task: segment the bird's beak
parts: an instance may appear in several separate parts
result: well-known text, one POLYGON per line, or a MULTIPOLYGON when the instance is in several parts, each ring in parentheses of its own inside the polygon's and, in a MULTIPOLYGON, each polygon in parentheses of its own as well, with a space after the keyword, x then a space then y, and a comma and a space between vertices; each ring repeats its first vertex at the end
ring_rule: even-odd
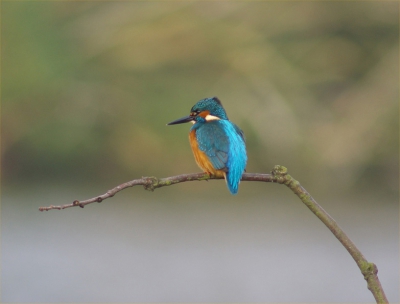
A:
POLYGON ((187 116, 183 117, 179 119, 173 121, 167 124, 167 125, 171 125, 185 123, 189 122, 194 120, 194 117, 192 116, 187 116))

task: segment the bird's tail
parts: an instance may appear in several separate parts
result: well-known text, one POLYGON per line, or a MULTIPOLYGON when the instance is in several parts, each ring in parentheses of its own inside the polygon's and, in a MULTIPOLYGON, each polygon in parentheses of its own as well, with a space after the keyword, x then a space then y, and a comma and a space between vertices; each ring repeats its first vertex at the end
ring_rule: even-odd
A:
POLYGON ((235 178, 234 174, 229 174, 229 171, 228 173, 224 173, 224 177, 228 188, 230 192, 230 193, 234 195, 237 194, 240 181, 241 176, 238 180, 238 178, 235 178))

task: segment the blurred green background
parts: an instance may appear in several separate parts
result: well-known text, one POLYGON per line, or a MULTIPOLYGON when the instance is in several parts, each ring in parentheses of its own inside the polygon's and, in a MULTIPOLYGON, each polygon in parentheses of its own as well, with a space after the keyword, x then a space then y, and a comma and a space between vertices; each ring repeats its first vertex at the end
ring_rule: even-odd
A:
POLYGON ((397 3, 306 3, 251 2, 225 3, 144 2, 132 3, 110 2, 58 2, 4 2, 2 17, 2 149, 3 179, 7 184, 35 179, 59 180, 72 179, 82 182, 95 179, 112 181, 150 174, 161 176, 196 171, 187 139, 188 127, 165 127, 166 123, 187 114, 196 100, 215 95, 221 99, 231 119, 243 128, 247 136, 249 156, 248 172, 269 172, 275 163, 286 165, 298 178, 307 179, 318 188, 334 183, 336 187, 355 188, 372 186, 387 191, 398 191, 398 16, 397 3))
MULTIPOLYGON (((16 292, 19 278, 27 274, 12 267, 21 264, 14 252, 26 251, 23 235, 33 230, 36 238, 49 230, 59 231, 61 238, 69 237, 64 227, 72 226, 87 231, 78 214, 96 214, 107 218, 114 206, 111 201, 80 210, 44 213, 36 212, 39 206, 64 203, 97 195, 122 182, 143 176, 153 175, 162 177, 199 171, 194 161, 187 138, 189 125, 168 127, 164 124, 187 114, 194 103, 204 97, 219 96, 230 118, 246 133, 249 162, 246 171, 268 173, 275 164, 283 164, 340 223, 346 223, 355 235, 370 225, 379 231, 374 242, 367 233, 360 233, 358 243, 369 242, 382 250, 377 255, 398 273, 398 259, 392 260, 385 255, 398 256, 399 122, 399 2, 246 2, 119 2, 115 1, 53 2, 1 1, 2 143, 2 256, 4 301, 162 301, 195 301, 199 298, 196 292, 178 296, 139 296, 134 292, 116 291, 107 295, 56 293, 45 299, 35 286, 36 274, 25 292, 16 292), (387 238, 385 244, 394 250, 376 244, 384 233, 387 238)), ((113 198, 121 214, 115 216, 112 227, 124 223, 126 236, 114 249, 134 238, 127 231, 131 221, 123 215, 147 200, 151 207, 141 215, 148 219, 161 210, 171 212, 182 220, 174 232, 185 230, 191 224, 183 219, 194 212, 211 216, 223 207, 222 217, 215 220, 216 229, 226 229, 229 236, 238 232, 228 229, 232 214, 253 211, 247 218, 249 224, 260 210, 252 209, 250 201, 264 210, 263 219, 274 210, 268 201, 283 202, 290 199, 297 208, 303 208, 296 199, 278 186, 242 182, 238 197, 231 197, 221 181, 182 184, 148 194, 139 189, 126 190, 126 194, 113 198)), ((289 284, 284 290, 288 298, 268 297, 261 292, 259 296, 213 294, 208 287, 202 291, 203 301, 339 301, 336 290, 326 299, 327 291, 316 298, 286 292, 294 287, 289 284)), ((357 269, 352 269, 361 285, 361 296, 352 290, 343 296, 343 301, 372 301, 357 269)), ((398 275, 390 274, 386 281, 393 301, 398 299, 398 275)), ((47 256, 50 248, 31 242, 35 256, 47 256)), ((94 235, 84 234, 79 246, 85 246, 94 235)), ((54 277, 43 276, 42 286, 54 282, 54 277)), ((155 243, 164 239, 156 232, 152 236, 155 243)), ((60 270, 57 277, 63 283, 66 274, 60 270)), ((226 289, 241 290, 233 284, 226 289)), ((282 209, 281 217, 291 210, 282 209)), ((164 250, 172 250, 166 241, 164 250)), ((249 295, 257 294, 249 288, 249 295)), ((119 271, 115 277, 124 277, 119 271)))

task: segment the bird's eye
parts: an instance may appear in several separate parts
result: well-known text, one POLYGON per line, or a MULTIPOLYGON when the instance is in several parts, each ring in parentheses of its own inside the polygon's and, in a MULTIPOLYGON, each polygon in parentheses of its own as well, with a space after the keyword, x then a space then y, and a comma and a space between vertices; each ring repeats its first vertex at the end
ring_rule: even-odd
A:
POLYGON ((198 110, 192 112, 191 111, 190 116, 196 116, 201 112, 198 110))

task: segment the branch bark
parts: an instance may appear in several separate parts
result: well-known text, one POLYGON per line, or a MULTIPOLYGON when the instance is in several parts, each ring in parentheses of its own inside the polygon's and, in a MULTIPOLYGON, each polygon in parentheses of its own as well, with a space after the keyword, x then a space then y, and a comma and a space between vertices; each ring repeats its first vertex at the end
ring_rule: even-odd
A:
MULTIPOLYGON (((367 286, 373 295, 377 303, 389 303, 384 292, 377 275, 378 271, 377 266, 373 263, 368 261, 334 220, 313 198, 300 184, 300 183, 289 175, 285 167, 276 165, 270 174, 248 173, 243 174, 241 181, 253 181, 270 182, 284 184, 294 192, 301 200, 328 228, 347 250, 355 261, 364 277, 367 282, 367 286)), ((106 192, 105 194, 81 201, 76 200, 72 203, 58 206, 51 205, 47 207, 40 207, 39 211, 47 211, 55 209, 60 210, 78 206, 82 208, 87 205, 95 202, 99 203, 108 198, 112 197, 117 193, 127 188, 139 185, 142 185, 146 190, 153 191, 157 188, 168 186, 183 182, 207 180, 212 179, 222 179, 217 177, 211 177, 205 173, 196 173, 194 174, 186 174, 164 178, 148 177, 144 177, 124 183, 106 192)))

